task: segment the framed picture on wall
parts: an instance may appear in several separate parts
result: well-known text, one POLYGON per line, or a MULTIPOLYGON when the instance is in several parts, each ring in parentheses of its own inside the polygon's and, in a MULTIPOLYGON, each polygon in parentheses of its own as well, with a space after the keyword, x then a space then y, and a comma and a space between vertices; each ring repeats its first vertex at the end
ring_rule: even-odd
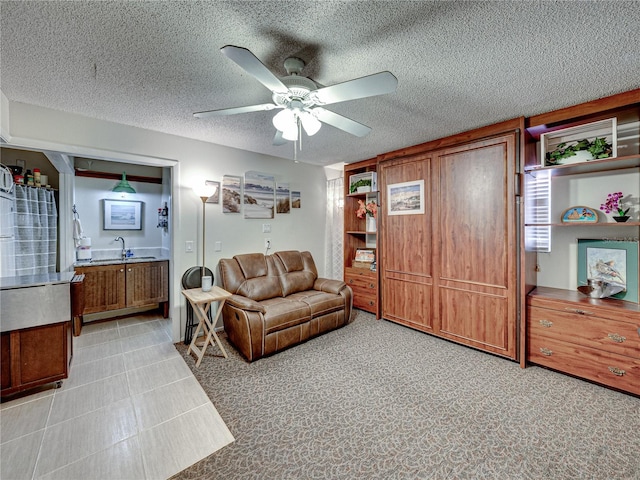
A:
POLYGON ((242 178, 238 176, 224 175, 222 183, 223 213, 233 214, 236 213, 241 213, 242 197, 242 178))
POLYGON ((587 285, 587 279, 594 279, 622 286, 626 290, 612 296, 615 298, 636 303, 639 303, 639 286, 638 282, 639 268, 639 241, 584 239, 578 239, 578 285, 587 285))
POLYGON ((103 230, 142 230, 142 208, 143 202, 137 201, 103 199, 103 207, 104 219, 103 230))
POLYGON ((290 213, 291 205, 291 201, 289 185, 288 183, 278 183, 276 187, 276 212, 279 214, 285 214, 290 213))
POLYGON ((387 210, 387 215, 402 215, 423 214, 425 211, 424 188, 424 180, 420 180, 391 184, 387 185, 387 197, 388 201, 387 210))
POLYGON ((219 203, 220 191, 220 182, 216 181, 208 180, 206 180, 204 184, 215 189, 214 193, 209 197, 207 198, 206 203, 210 203, 217 204, 219 203))
POLYGON ((291 198, 292 208, 301 208, 301 192, 299 191, 291 191, 291 198))
POLYGON ((270 219, 274 218, 275 197, 275 178, 273 175, 252 171, 245 172, 244 183, 244 218, 248 219, 252 218, 257 219, 270 219))

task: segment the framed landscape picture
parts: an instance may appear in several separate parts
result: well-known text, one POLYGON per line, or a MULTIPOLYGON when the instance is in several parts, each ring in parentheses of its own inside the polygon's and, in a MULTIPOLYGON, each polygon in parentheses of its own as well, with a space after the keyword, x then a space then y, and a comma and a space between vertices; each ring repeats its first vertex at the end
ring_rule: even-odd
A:
POLYGON ((585 239, 578 239, 578 285, 587 285, 587 279, 597 279, 609 283, 613 283, 623 286, 626 290, 612 296, 612 297, 635 303, 639 303, 639 286, 638 282, 639 268, 638 255, 639 241, 609 240, 585 239))
POLYGON ((224 174, 222 184, 223 212, 228 214, 241 213, 242 199, 242 178, 238 176, 225 175, 224 174))
POLYGON ((274 218, 275 197, 275 177, 272 175, 251 171, 245 173, 244 184, 244 218, 248 219, 252 218, 259 219, 270 219, 274 218))
POLYGON ((103 230, 142 230, 142 202, 138 201, 114 200, 104 199, 103 211, 104 217, 103 230))
POLYGON ((387 197, 388 201, 387 210, 388 215, 402 215, 423 214, 425 211, 424 188, 424 179, 387 185, 387 197))

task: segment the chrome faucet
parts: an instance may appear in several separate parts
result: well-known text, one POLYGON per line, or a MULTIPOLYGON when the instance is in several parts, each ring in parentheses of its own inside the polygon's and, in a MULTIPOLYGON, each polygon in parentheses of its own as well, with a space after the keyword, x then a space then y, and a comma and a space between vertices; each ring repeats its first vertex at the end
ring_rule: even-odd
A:
POLYGON ((124 261, 126 258, 126 252, 125 241, 123 237, 119 236, 117 237, 116 237, 114 241, 121 241, 122 243, 121 257, 124 261))

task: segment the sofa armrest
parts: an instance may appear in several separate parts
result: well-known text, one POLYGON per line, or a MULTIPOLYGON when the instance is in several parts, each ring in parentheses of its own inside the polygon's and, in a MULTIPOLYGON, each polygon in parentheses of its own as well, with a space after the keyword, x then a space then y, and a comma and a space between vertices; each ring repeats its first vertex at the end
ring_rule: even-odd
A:
POLYGON ((312 289, 328 293, 339 294, 346 287, 346 283, 340 280, 320 278, 317 278, 312 289))
POLYGON ((226 299, 226 302, 240 309, 248 311, 253 311, 262 313, 266 313, 264 307, 254 300, 243 296, 234 294, 230 297, 226 299))

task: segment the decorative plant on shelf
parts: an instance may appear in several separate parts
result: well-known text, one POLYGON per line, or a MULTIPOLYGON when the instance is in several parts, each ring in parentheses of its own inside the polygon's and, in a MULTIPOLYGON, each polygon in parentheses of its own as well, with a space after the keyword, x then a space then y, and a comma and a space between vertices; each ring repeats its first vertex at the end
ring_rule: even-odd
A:
POLYGON ((600 159, 609 158, 612 154, 613 149, 611 144, 606 142, 604 137, 598 138, 597 136, 592 142, 587 139, 581 140, 572 145, 567 145, 567 142, 563 142, 557 145, 556 149, 551 152, 546 152, 546 165, 550 166, 555 165, 559 165, 561 160, 574 156, 580 151, 587 151, 592 155, 593 159, 600 159))
POLYGON ((360 179, 350 185, 350 193, 357 193, 358 187, 362 187, 367 186, 371 187, 372 183, 370 179, 360 179))
POLYGON ((615 192, 607 195, 607 198, 604 204, 601 204, 600 208, 608 214, 615 211, 618 215, 613 217, 617 221, 625 221, 629 218, 627 215, 631 207, 624 209, 622 201, 623 197, 623 192, 615 192))
POLYGON ((376 218, 377 214, 377 209, 378 205, 373 201, 371 201, 365 204, 365 202, 361 200, 358 200, 358 209, 356 210, 356 214, 358 218, 364 218, 368 216, 376 218))

